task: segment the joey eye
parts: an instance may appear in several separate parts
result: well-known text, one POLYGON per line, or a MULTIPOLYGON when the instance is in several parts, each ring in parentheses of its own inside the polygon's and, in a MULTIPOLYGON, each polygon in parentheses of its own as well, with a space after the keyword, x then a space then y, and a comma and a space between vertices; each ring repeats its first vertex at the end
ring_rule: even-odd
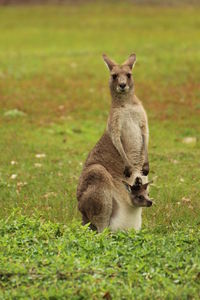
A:
POLYGON ((131 73, 127 73, 127 76, 130 80, 131 76, 131 73))
POLYGON ((138 195, 139 200, 143 200, 143 196, 141 194, 139 197, 138 195))
POLYGON ((113 74, 112 77, 114 81, 117 77, 117 74, 113 74))

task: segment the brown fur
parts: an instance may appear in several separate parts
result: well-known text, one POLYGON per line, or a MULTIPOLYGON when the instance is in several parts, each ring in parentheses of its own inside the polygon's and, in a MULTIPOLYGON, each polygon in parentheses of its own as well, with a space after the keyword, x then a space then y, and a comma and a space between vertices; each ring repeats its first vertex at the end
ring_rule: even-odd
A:
POLYGON ((100 233, 104 228, 109 226, 111 219, 116 215, 121 202, 126 208, 134 206, 122 181, 125 179, 124 170, 129 179, 129 183, 133 185, 136 175, 141 174, 144 165, 148 163, 147 149, 148 141, 148 127, 146 114, 141 103, 134 94, 134 86, 132 76, 126 74, 131 74, 131 70, 136 56, 132 54, 126 62, 121 67, 104 55, 104 59, 108 67, 111 72, 110 87, 112 98, 112 103, 106 130, 103 135, 89 154, 80 177, 77 189, 78 208, 82 214, 84 224, 90 221, 93 228, 97 228, 100 233), (133 136, 129 137, 126 133, 132 130, 129 126, 129 122, 134 125, 133 136))

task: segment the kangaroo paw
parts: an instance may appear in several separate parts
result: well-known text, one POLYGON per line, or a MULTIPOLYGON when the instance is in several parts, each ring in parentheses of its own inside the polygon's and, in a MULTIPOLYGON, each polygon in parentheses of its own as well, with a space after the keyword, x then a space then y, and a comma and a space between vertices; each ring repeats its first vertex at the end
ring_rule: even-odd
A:
POLYGON ((142 172, 144 176, 147 176, 149 172, 149 162, 145 162, 142 168, 142 172))
POLYGON ((124 170, 124 173, 125 177, 130 177, 132 173, 131 168, 132 167, 126 166, 124 170))

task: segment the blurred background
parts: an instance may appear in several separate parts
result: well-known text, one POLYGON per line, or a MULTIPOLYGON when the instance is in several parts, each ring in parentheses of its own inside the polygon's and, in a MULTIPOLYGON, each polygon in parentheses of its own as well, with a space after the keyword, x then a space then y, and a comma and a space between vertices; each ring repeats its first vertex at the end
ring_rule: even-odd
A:
POLYGON ((38 210, 45 218, 66 223, 80 217, 77 212, 76 187, 81 170, 88 153, 104 131, 110 105, 108 82, 109 75, 102 58, 103 52, 118 62, 122 62, 134 51, 137 56, 137 62, 133 71, 136 94, 142 101, 149 117, 150 135, 150 179, 154 179, 154 184, 151 189, 151 196, 156 199, 154 207, 144 211, 144 226, 170 226, 174 223, 198 224, 200 220, 199 188, 200 178, 200 144, 199 140, 200 114, 200 74, 199 70, 200 60, 200 1, 158 1, 82 1, 34 1, 0 0, 0 142, 0 217, 7 217, 15 207, 30 215, 38 210))

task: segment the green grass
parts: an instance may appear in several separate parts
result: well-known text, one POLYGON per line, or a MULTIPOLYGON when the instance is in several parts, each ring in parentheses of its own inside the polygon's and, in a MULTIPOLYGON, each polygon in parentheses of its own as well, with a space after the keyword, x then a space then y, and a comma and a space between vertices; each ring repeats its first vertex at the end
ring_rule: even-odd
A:
MULTIPOLYGON (((0 271, 17 274, 5 277, 0 276, 0 288, 8 297, 15 297, 15 292, 25 296, 30 288, 30 294, 37 290, 38 297, 44 298, 57 293, 61 297, 68 287, 71 299, 80 299, 83 295, 97 299, 102 297, 108 290, 114 299, 119 298, 142 297, 176 299, 199 298, 195 280, 199 278, 195 258, 199 236, 200 212, 200 144, 199 133, 200 105, 200 71, 199 7, 180 7, 135 6, 124 2, 112 3, 99 2, 83 5, 20 7, 0 7, 0 173, 0 218, 4 220, 11 214, 14 208, 20 208, 25 216, 31 216, 40 211, 49 243, 30 264, 35 271, 28 271, 30 253, 22 250, 27 246, 26 242, 18 247, 21 252, 16 260, 14 255, 21 234, 25 240, 35 235, 40 240, 38 229, 34 232, 37 220, 17 217, 4 225, 3 220, 1 226, 5 232, 15 222, 25 222, 23 232, 8 233, 2 237, 3 249, 8 248, 9 261, 0 260, 0 271), (105 127, 110 104, 110 98, 108 86, 108 72, 101 57, 103 51, 121 63, 132 52, 137 53, 137 62, 134 71, 136 93, 143 102, 149 116, 150 136, 149 154, 150 162, 150 178, 155 180, 150 192, 156 203, 152 208, 144 210, 143 219, 144 232, 114 235, 107 233, 97 236, 85 229, 80 228, 80 216, 77 211, 76 188, 81 169, 88 153, 101 135, 105 127), (56 275, 54 258, 57 252, 57 241, 61 248, 61 254, 58 270, 67 276, 76 268, 68 286, 68 276, 61 281, 56 275), (179 274, 179 267, 170 269, 180 279, 183 275, 183 281, 179 282, 166 269, 167 260, 177 262, 180 247, 180 260, 185 271, 179 274), (75 259, 77 251, 83 251, 77 246, 81 235, 83 244, 88 240, 88 247, 95 250, 93 254, 84 250, 80 267, 75 259), (124 262, 123 273, 114 262, 113 273, 106 269, 106 263, 112 261, 114 255, 124 262), (50 261, 50 267, 46 266, 40 275, 39 262, 46 259, 48 246, 53 255, 50 261), (136 239, 142 240, 151 254, 148 258, 140 254, 140 243, 134 248, 136 239), (155 265, 156 274, 149 279, 143 273, 152 274, 149 266, 160 262, 160 272, 155 265), (192 144, 183 143, 184 137, 196 137, 196 143, 192 144), (57 227, 62 228, 62 235, 54 239, 54 233, 57 227), (139 270, 142 260, 147 271, 139 270), (37 158, 36 154, 45 154, 45 157, 37 158), (139 281, 133 289, 133 280, 139 281), (184 242, 184 236, 189 239, 188 244, 184 242), (73 238, 78 241, 71 247, 73 238), (87 272, 90 264, 93 272, 87 272), (76 278, 76 286, 70 286, 76 278), (26 113, 21 115, 13 109, 26 113), (185 261, 182 255, 183 251, 187 257, 185 261), (99 252, 102 242, 104 250, 99 252), (20 269, 22 260, 26 264, 20 269), (187 253, 190 246, 194 249, 187 253), (165 261, 164 252, 168 253, 165 261), (137 268, 136 260, 140 261, 137 268), (67 266, 71 258, 71 265, 67 266), (52 287, 54 281, 56 288, 52 287)), ((32 243, 26 251, 34 251, 40 245, 32 243)))
POLYGON ((107 231, 98 235, 85 227, 81 227, 76 223, 69 226, 43 221, 39 216, 31 218, 13 215, 6 222, 1 221, 0 230, 0 253, 1 257, 0 268, 0 299, 104 299, 151 299, 198 299, 200 295, 199 285, 200 281, 200 259, 199 252, 200 230, 186 226, 182 228, 174 228, 173 232, 154 230, 144 230, 136 234, 133 230, 128 233, 119 232, 113 235, 107 231))

